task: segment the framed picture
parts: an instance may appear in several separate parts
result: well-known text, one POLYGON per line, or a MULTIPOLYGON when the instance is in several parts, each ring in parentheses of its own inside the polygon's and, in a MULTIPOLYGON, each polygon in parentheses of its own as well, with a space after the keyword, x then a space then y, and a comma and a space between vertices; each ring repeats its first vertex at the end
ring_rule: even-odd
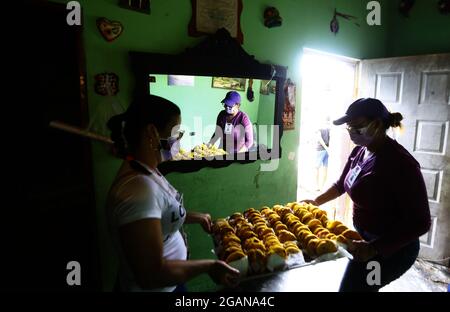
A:
POLYGON ((239 43, 243 44, 243 35, 240 23, 240 17, 243 7, 242 0, 191 0, 192 8, 192 16, 189 24, 188 31, 189 35, 196 37, 207 34, 214 34, 218 29, 225 28, 230 33, 231 37, 236 38, 239 43))
POLYGON ((229 89, 239 91, 245 91, 246 83, 246 79, 244 78, 239 78, 219 77, 213 77, 212 80, 212 87, 215 88, 229 89))
POLYGON ((150 14, 151 11, 150 6, 150 0, 119 0, 119 5, 120 7, 140 12, 148 14, 150 14))
POLYGON ((173 86, 194 86, 195 82, 195 78, 194 76, 178 75, 168 75, 168 85, 173 86))

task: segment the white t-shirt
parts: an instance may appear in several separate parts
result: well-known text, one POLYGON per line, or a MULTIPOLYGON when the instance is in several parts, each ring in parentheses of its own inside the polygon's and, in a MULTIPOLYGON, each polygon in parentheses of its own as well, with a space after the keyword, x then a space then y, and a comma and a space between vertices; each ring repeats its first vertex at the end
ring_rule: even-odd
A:
MULTIPOLYGON (((149 218, 160 218, 163 238, 163 258, 171 260, 186 260, 187 254, 187 249, 182 235, 179 231, 185 220, 186 212, 184 208, 181 194, 176 191, 164 177, 151 170, 143 164, 139 163, 145 171, 138 171, 132 168, 129 162, 125 160, 110 189, 106 207, 107 211, 108 225, 112 238, 113 244, 117 251, 119 258, 119 279, 122 290, 127 291, 143 291, 137 284, 134 276, 126 259, 120 242, 119 231, 120 226, 139 220, 149 218)), ((173 286, 149 290, 152 291, 173 291, 177 286, 173 286)))

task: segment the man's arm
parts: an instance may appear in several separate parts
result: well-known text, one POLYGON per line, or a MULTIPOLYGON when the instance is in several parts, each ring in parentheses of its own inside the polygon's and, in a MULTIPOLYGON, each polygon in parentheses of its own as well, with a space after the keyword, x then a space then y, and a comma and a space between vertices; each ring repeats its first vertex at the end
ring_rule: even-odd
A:
POLYGON ((329 148, 325 143, 322 137, 320 130, 317 131, 318 141, 324 149, 328 152, 329 152, 329 148))

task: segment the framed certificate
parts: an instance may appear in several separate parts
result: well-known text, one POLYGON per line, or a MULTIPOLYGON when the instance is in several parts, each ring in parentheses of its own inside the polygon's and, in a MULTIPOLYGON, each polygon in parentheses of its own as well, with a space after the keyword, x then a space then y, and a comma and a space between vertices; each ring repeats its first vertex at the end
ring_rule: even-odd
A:
POLYGON ((192 8, 192 17, 189 26, 189 35, 195 37, 207 34, 214 34, 218 29, 223 28, 227 29, 231 36, 237 39, 242 45, 243 41, 243 35, 240 24, 240 16, 242 12, 242 0, 191 0, 192 8))

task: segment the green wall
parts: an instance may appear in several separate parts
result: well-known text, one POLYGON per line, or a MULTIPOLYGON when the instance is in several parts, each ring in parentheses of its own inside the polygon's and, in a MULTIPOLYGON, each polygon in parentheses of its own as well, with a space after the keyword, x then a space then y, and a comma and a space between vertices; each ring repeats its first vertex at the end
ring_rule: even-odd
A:
MULTIPOLYGON (((312 48, 356 58, 374 58, 388 55, 389 48, 388 43, 394 40, 389 32, 389 7, 386 0, 382 1, 382 26, 368 26, 365 22, 367 13, 366 6, 367 1, 357 0, 279 0, 275 1, 257 0, 243 0, 244 8, 241 17, 242 30, 244 34, 243 48, 262 62, 288 66, 288 76, 300 86, 299 62, 304 47, 312 48), (335 6, 339 11, 359 17, 360 28, 342 19, 339 35, 333 35, 329 30, 329 25, 335 6), (282 27, 268 29, 263 24, 263 10, 270 5, 276 5, 283 19, 282 27)), ((86 0, 80 2, 84 11, 84 38, 87 62, 87 78, 90 113, 103 109, 102 97, 93 92, 94 75, 103 72, 116 72, 120 78, 120 91, 117 97, 124 105, 129 103, 133 83, 128 61, 128 50, 167 53, 178 53, 198 43, 202 38, 192 38, 187 35, 187 27, 191 14, 190 0, 153 0, 151 16, 122 9, 117 4, 119 0, 86 0), (102 38, 96 28, 95 21, 99 17, 122 21, 125 32, 116 41, 109 43, 102 38)), ((190 174, 171 173, 168 178, 175 187, 185 194, 185 201, 187 209, 211 212, 213 218, 222 217, 239 210, 295 200, 297 183, 297 171, 296 158, 288 159, 287 154, 296 152, 299 140, 298 125, 300 109, 297 105, 296 131, 285 131, 282 141, 283 154, 277 170, 272 172, 259 172, 260 162, 245 165, 237 164, 221 169, 206 169, 190 174)), ((103 145, 93 142, 93 154, 99 233, 99 247, 101 255, 104 289, 111 289, 115 276, 116 263, 106 230, 104 215, 104 205, 107 192, 121 162, 112 157, 103 145)), ((212 246, 209 237, 202 233, 199 226, 188 226, 188 231, 193 258, 214 257, 210 251, 212 246)), ((424 23, 425 30, 420 32, 421 42, 437 49, 441 46, 432 38, 435 31, 433 23, 424 23)), ((205 275, 189 283, 191 290, 208 290, 213 286, 205 275)), ((394 31, 396 37, 407 37, 408 27, 404 27, 394 31)), ((297 104, 302 96, 298 88, 297 104)), ((69 2, 64 0, 54 0, 65 3, 69 2)), ((392 51, 399 51, 395 46, 392 51)))
POLYGON ((416 0, 415 5, 410 12, 410 16, 407 18, 398 13, 397 6, 397 1, 392 1, 391 6, 389 20, 390 29, 388 47, 388 56, 402 56, 428 54, 450 52, 450 14, 444 15, 439 13, 437 7, 437 1, 423 0, 416 0))
MULTIPOLYGON (((212 88, 212 77, 198 76, 194 76, 194 86, 168 86, 168 75, 152 75, 156 80, 150 84, 150 92, 155 95, 161 96, 166 98, 177 104, 180 108, 182 113, 182 127, 188 132, 195 131, 196 134, 194 138, 186 136, 181 140, 181 147, 185 149, 190 149, 199 144, 204 142, 208 142, 215 130, 217 116, 219 112, 223 110, 223 105, 221 102, 229 90, 218 88, 212 88)), ((252 89, 254 93, 254 99, 251 103, 247 98, 246 91, 240 91, 241 99, 241 105, 240 109, 245 112, 253 123, 259 122, 259 113, 260 101, 264 100, 263 116, 267 114, 267 98, 271 95, 262 95, 259 93, 260 87, 260 80, 254 80, 252 89)), ((272 106, 274 107, 275 100, 272 95, 272 106)), ((273 124, 273 111, 272 118, 268 124, 273 124)), ((246 90, 248 86, 248 79, 246 85, 246 90)))

